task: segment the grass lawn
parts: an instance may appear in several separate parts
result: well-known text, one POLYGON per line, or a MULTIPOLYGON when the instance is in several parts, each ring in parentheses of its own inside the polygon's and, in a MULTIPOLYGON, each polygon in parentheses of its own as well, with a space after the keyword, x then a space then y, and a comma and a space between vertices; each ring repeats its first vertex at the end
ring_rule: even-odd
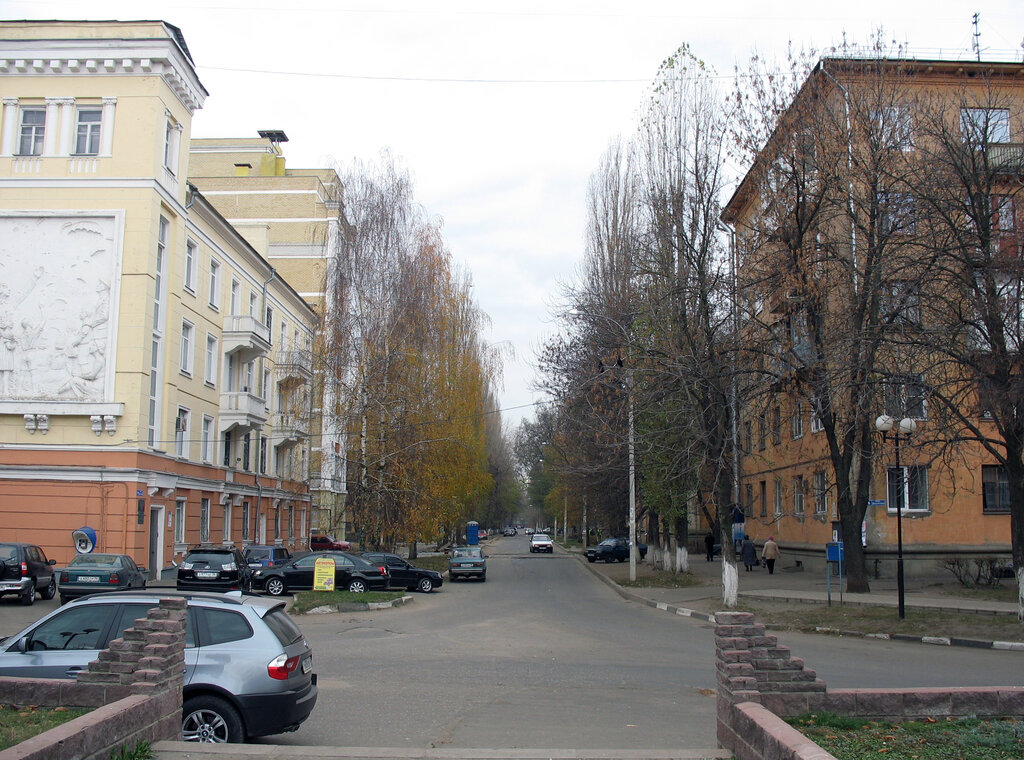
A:
POLYGON ((861 760, 884 757, 888 760, 1018 760, 1024 756, 1024 723, 1018 720, 950 719, 915 721, 892 723, 843 717, 832 714, 818 714, 789 719, 789 723, 840 760, 861 760))
POLYGON ((90 709, 74 709, 59 707, 54 708, 32 707, 17 709, 7 705, 0 705, 0 750, 8 748, 66 722, 90 712, 90 709))

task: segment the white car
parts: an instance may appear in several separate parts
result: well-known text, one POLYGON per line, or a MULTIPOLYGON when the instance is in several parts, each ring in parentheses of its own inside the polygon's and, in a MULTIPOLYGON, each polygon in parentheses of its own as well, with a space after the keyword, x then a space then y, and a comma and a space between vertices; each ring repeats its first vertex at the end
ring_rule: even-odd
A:
POLYGON ((552 541, 548 535, 541 533, 536 533, 531 537, 530 549, 530 553, 541 552, 553 553, 553 545, 552 541))

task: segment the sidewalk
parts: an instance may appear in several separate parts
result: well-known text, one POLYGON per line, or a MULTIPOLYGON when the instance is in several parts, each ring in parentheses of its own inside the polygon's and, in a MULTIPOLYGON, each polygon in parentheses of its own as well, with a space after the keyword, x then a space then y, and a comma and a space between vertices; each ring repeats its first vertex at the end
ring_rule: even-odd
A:
MULTIPOLYGON (((896 579, 871 579, 871 594, 853 594, 842 592, 838 576, 827 578, 824 573, 812 573, 786 565, 777 566, 774 575, 760 567, 748 572, 739 564, 738 597, 776 602, 827 604, 831 580, 831 604, 898 607, 896 579)), ((720 557, 708 563, 702 555, 691 555, 689 572, 701 579, 702 584, 683 588, 668 588, 655 586, 627 587, 619 585, 629 579, 629 563, 587 563, 579 552, 571 552, 591 571, 608 582, 624 597, 676 614, 710 619, 714 612, 723 611, 720 557)), ((1017 617, 1017 605, 1013 603, 972 599, 941 593, 943 586, 953 588, 957 583, 951 578, 908 579, 905 584, 905 605, 907 609, 931 610, 954 614, 1003 615, 1017 617)), ((947 638, 939 636, 915 637, 893 633, 892 638, 923 641, 930 643, 1004 649, 1024 652, 1024 643, 947 638)), ((637 579, 653 577, 657 571, 649 562, 637 563, 637 579)))

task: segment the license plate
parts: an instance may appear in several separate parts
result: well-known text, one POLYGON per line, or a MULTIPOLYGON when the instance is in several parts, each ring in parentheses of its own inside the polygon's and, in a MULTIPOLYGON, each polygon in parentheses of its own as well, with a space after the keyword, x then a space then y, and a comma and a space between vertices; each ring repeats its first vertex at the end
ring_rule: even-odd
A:
POLYGON ((209 579, 215 579, 219 577, 219 572, 201 571, 196 571, 196 578, 209 579))
POLYGON ((305 659, 302 663, 302 672, 305 674, 310 672, 312 668, 312 657, 305 659))
POLYGON ((80 576, 77 578, 77 582, 88 583, 98 583, 100 579, 96 576, 80 576))

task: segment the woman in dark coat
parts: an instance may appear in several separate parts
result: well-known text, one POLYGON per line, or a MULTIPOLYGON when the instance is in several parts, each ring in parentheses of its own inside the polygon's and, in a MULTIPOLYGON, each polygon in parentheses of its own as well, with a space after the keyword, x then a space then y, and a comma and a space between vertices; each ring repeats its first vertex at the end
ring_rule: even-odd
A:
POLYGON ((743 562, 747 571, 751 570, 753 566, 757 564, 756 549, 752 541, 749 536, 745 536, 742 543, 741 551, 743 562))

